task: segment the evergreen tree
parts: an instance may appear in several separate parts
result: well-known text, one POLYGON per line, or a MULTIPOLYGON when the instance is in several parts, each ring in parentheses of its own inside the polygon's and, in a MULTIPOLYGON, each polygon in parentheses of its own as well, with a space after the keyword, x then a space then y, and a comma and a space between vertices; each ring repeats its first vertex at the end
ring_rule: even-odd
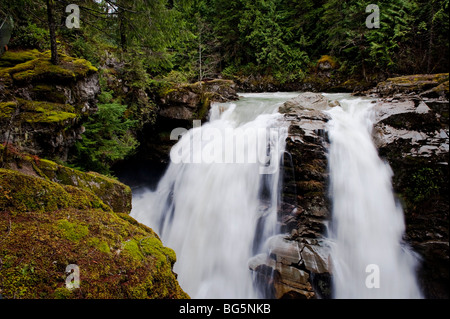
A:
POLYGON ((77 164, 82 166, 83 169, 95 171, 108 174, 112 164, 119 160, 123 159, 136 149, 138 143, 131 133, 130 129, 136 124, 136 122, 125 118, 124 113, 128 106, 115 103, 109 104, 98 104, 98 112, 91 116, 85 126, 86 130, 82 137, 82 140, 77 142, 75 146, 77 151, 77 164))

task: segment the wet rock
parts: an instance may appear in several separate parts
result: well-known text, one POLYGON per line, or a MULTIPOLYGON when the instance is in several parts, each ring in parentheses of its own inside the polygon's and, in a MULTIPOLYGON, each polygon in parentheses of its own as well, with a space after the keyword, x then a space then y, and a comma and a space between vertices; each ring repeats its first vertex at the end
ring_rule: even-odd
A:
POLYGON ((179 120, 191 121, 195 119, 206 119, 210 106, 212 102, 224 102, 232 100, 237 100, 238 96, 236 92, 236 87, 233 81, 216 79, 217 80, 199 82, 192 84, 188 84, 173 88, 164 93, 160 97, 160 107, 159 116, 167 118, 173 118, 179 120))
POLYGON ((250 268, 259 274, 259 278, 264 278, 265 284, 270 286, 271 296, 277 298, 330 298, 330 276, 329 249, 325 242, 326 225, 330 215, 330 205, 327 196, 327 162, 326 149, 328 142, 326 134, 326 125, 330 118, 325 112, 338 104, 329 101, 320 94, 306 92, 280 106, 280 112, 285 114, 284 119, 289 125, 286 149, 283 166, 283 186, 281 208, 279 212, 279 218, 281 230, 285 235, 274 236, 267 242, 267 253, 252 259, 250 268))
POLYGON ((302 242, 297 241, 283 235, 279 235, 271 238, 267 243, 269 253, 260 254, 252 258, 249 262, 249 269, 255 272, 260 280, 259 284, 273 294, 265 297, 284 298, 304 298, 329 297, 329 291, 325 292, 320 288, 314 288, 314 286, 318 287, 319 278, 324 287, 329 287, 329 275, 331 272, 329 258, 329 247, 325 244, 323 240, 302 240, 302 242))
MULTIPOLYGON (((448 274, 449 264, 448 242, 449 238, 449 209, 448 184, 449 174, 448 167, 449 137, 448 114, 449 102, 441 97, 424 99, 416 95, 412 95, 395 104, 386 100, 379 100, 374 108, 375 114, 375 125, 373 131, 373 137, 381 157, 387 160, 393 171, 393 187, 404 209, 406 228, 406 240, 420 256, 419 280, 426 298, 449 298, 449 278, 448 274)), ((429 79, 422 83, 418 83, 414 90, 421 86, 425 89, 435 80, 429 79)), ((405 84, 404 88, 411 87, 405 84)))
POLYGON ((336 102, 331 102, 322 95, 320 94, 309 92, 305 92, 290 100, 286 102, 280 107, 279 112, 282 113, 296 113, 296 115, 299 111, 306 110, 310 110, 321 111, 329 109, 331 107, 336 106, 336 102))

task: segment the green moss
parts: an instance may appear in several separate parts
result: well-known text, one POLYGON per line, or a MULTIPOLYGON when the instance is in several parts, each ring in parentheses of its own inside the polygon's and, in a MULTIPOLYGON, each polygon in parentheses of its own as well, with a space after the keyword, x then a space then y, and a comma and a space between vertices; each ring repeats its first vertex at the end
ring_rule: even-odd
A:
POLYGON ((36 123, 63 123, 69 120, 75 119, 78 115, 73 112, 75 112, 74 107, 68 104, 62 104, 43 101, 31 101, 22 99, 18 99, 18 104, 19 102, 21 112, 16 116, 17 120, 21 122, 36 123))
POLYGON ((63 237, 71 241, 77 242, 78 241, 88 235, 89 231, 88 227, 80 224, 74 223, 72 223, 67 220, 59 220, 56 224, 57 228, 62 231, 62 237, 63 237))
POLYGON ((37 164, 41 172, 51 180, 66 185, 74 186, 76 187, 90 192, 99 198, 104 203, 108 205, 114 212, 120 212, 129 213, 131 209, 131 191, 130 187, 120 182, 108 177, 93 172, 87 173, 83 172, 64 166, 55 163, 47 160, 42 160, 37 164))
POLYGON ((10 67, 32 60, 36 59, 40 54, 38 50, 34 49, 33 50, 21 51, 7 51, 1 56, 0 61, 0 67, 10 67))
POLYGON ((429 167, 425 167, 420 169, 416 172, 412 174, 409 186, 406 191, 406 195, 407 199, 409 199, 411 203, 416 204, 428 199, 433 196, 439 194, 440 190, 440 186, 442 183, 442 174, 436 170, 436 171, 429 167))
POLYGON ((82 209, 101 209, 106 212, 111 212, 111 208, 105 204, 104 204, 102 200, 93 193, 91 191, 73 186, 69 185, 63 185, 64 190, 70 195, 70 206, 75 208, 82 209))
POLYGON ((105 241, 103 241, 96 237, 92 238, 91 237, 88 241, 88 245, 89 245, 96 248, 100 251, 107 254, 110 254, 111 252, 110 248, 107 242, 105 241))
POLYGON ((56 299, 70 299, 71 295, 72 295, 72 291, 66 288, 62 287, 55 289, 55 290, 53 294, 53 298, 56 299))
POLYGON ((55 86, 47 84, 38 84, 33 86, 32 90, 35 96, 33 99, 36 100, 43 100, 55 103, 65 104, 67 100, 66 96, 61 92, 58 91, 55 87, 55 86))
POLYGON ((156 262, 157 268, 166 262, 169 262, 172 266, 176 261, 176 257, 175 252, 171 249, 163 246, 161 241, 155 237, 149 237, 141 240, 139 244, 144 254, 148 254, 156 258, 156 262))
POLYGON ((138 243, 135 239, 131 239, 123 243, 123 250, 125 254, 127 254, 134 259, 138 260, 140 261, 144 259, 144 255, 141 251, 139 247, 138 243))
POLYGON ((0 118, 10 118, 17 106, 17 103, 15 102, 0 102, 0 118))
POLYGON ((50 161, 23 155, 20 160, 24 171, 34 175, 32 167, 38 167, 39 172, 48 179, 0 168, 0 230, 5 230, 0 237, 4 240, 0 246, 0 258, 1 262, 0 281, 1 293, 4 298, 97 298, 101 299, 118 298, 189 298, 179 286, 172 268, 176 258, 174 251, 163 246, 156 234, 147 226, 141 224, 125 213, 116 214, 91 191, 72 185, 61 185, 53 180, 58 178, 60 171, 65 171, 68 180, 82 185, 108 183, 118 188, 118 182, 95 174, 88 174, 69 169, 50 161), (68 264, 76 264, 81 269, 80 289, 68 291, 64 286, 67 275, 65 271, 68 264))
POLYGON ((337 67, 337 63, 335 59, 332 57, 328 55, 324 55, 318 60, 317 65, 323 64, 326 63, 330 64, 331 68, 334 69, 337 67))
POLYGON ((418 74, 414 75, 402 76, 393 78, 389 78, 384 82, 380 82, 379 86, 383 87, 388 85, 390 83, 398 88, 402 88, 406 90, 423 90, 430 89, 449 80, 449 73, 441 73, 439 74, 418 74))
POLYGON ((87 75, 99 71, 90 62, 83 59, 78 59, 62 55, 61 58, 60 64, 56 65, 52 64, 50 60, 50 51, 46 51, 36 56, 34 59, 12 66, 12 67, 0 69, 0 78, 9 75, 14 81, 21 82, 32 82, 39 81, 54 82, 70 80, 75 80, 87 76, 87 75))
POLYGON ((4 169, 0 169, 0 210, 12 210, 17 212, 36 211, 49 211, 67 207, 70 198, 66 191, 58 184, 10 170, 4 169))

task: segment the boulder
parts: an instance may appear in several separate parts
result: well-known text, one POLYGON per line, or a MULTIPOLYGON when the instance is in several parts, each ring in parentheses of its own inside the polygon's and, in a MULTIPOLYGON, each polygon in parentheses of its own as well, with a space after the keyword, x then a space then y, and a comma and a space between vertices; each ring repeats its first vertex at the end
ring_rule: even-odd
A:
MULTIPOLYGON (((0 168, 0 292, 3 299, 168 299, 190 298, 179 286, 173 268, 176 258, 175 251, 163 246, 157 234, 150 228, 139 223, 121 210, 113 211, 114 207, 105 196, 96 195, 97 184, 108 177, 94 176, 59 166, 57 170, 72 172, 65 180, 57 174, 51 175, 37 158, 29 155, 16 153, 14 157, 20 161, 1 162, 9 168, 0 168), (67 282, 74 283, 69 276, 68 269, 79 269, 79 287, 68 287, 67 282)), ((104 190, 114 196, 121 196, 108 187, 112 182, 108 181, 104 190)), ((115 187, 127 187, 116 181, 115 187)), ((57 164, 49 162, 45 164, 57 166, 57 164)))
POLYGON ((298 114, 299 111, 308 110, 319 111, 323 111, 328 109, 337 105, 335 100, 334 102, 330 101, 320 94, 309 92, 305 92, 290 100, 286 102, 280 107, 279 112, 284 114, 288 114, 292 112, 298 114))
POLYGON ((63 185, 81 189, 91 193, 96 196, 114 212, 129 214, 131 210, 131 203, 132 195, 130 187, 118 181, 106 176, 93 172, 82 172, 77 170, 48 160, 42 159, 36 156, 20 152, 9 144, 7 148, 0 144, 0 161, 1 167, 12 169, 16 171, 37 177, 63 185))
POLYGON ((159 116, 171 119, 191 121, 195 119, 206 119, 210 106, 212 102, 224 102, 232 100, 237 100, 238 96, 236 92, 236 87, 233 81, 217 79, 215 80, 198 82, 179 86, 162 93, 160 97, 160 107, 159 116))
POLYGON ((302 239, 300 242, 284 235, 278 235, 270 238, 267 244, 268 253, 255 256, 249 262, 249 269, 256 273, 259 286, 266 288, 271 294, 265 297, 306 299, 315 298, 319 295, 324 297, 329 296, 329 286, 327 292, 323 285, 319 288, 318 284, 322 277, 327 279, 329 284, 329 275, 331 271, 329 246, 322 240, 302 239))

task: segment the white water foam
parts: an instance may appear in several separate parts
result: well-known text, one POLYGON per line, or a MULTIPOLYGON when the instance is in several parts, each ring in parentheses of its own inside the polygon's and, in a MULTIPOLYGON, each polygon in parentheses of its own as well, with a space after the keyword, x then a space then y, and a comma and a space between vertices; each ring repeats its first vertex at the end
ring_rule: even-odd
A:
MULTIPOLYGON (((401 206, 396 202, 391 184, 392 172, 390 166, 379 158, 377 150, 372 141, 373 113, 370 99, 343 99, 336 95, 342 106, 328 111, 332 118, 329 124, 330 151, 329 149, 330 189, 333 207, 330 237, 333 242, 332 253, 334 298, 366 298, 370 299, 381 298, 422 298, 416 279, 417 256, 401 241, 405 228, 403 212, 401 206)), ((330 100, 334 95, 326 95, 330 100)))
POLYGON ((280 176, 279 167, 284 149, 287 130, 281 124, 281 116, 277 111, 280 104, 297 94, 278 94, 250 96, 244 95, 243 99, 234 103, 214 104, 210 114, 210 121, 202 126, 189 130, 172 149, 173 155, 185 154, 178 158, 178 164, 171 163, 155 191, 148 191, 133 198, 133 209, 131 215, 139 221, 155 229, 160 235, 164 244, 174 249, 177 255, 177 261, 174 268, 181 286, 192 298, 256 298, 260 296, 253 284, 251 272, 248 267, 248 260, 257 253, 258 249, 267 238, 277 232, 277 213, 279 202, 280 176), (235 158, 258 159, 257 161, 231 162, 224 159, 235 158), (245 134, 258 131, 256 140, 245 134), (277 134, 259 134, 273 128, 277 134), (205 154, 210 156, 214 152, 213 160, 205 161, 205 154), (204 134, 209 129, 214 129, 215 134, 204 134), (268 164, 275 169, 264 172, 268 164))

